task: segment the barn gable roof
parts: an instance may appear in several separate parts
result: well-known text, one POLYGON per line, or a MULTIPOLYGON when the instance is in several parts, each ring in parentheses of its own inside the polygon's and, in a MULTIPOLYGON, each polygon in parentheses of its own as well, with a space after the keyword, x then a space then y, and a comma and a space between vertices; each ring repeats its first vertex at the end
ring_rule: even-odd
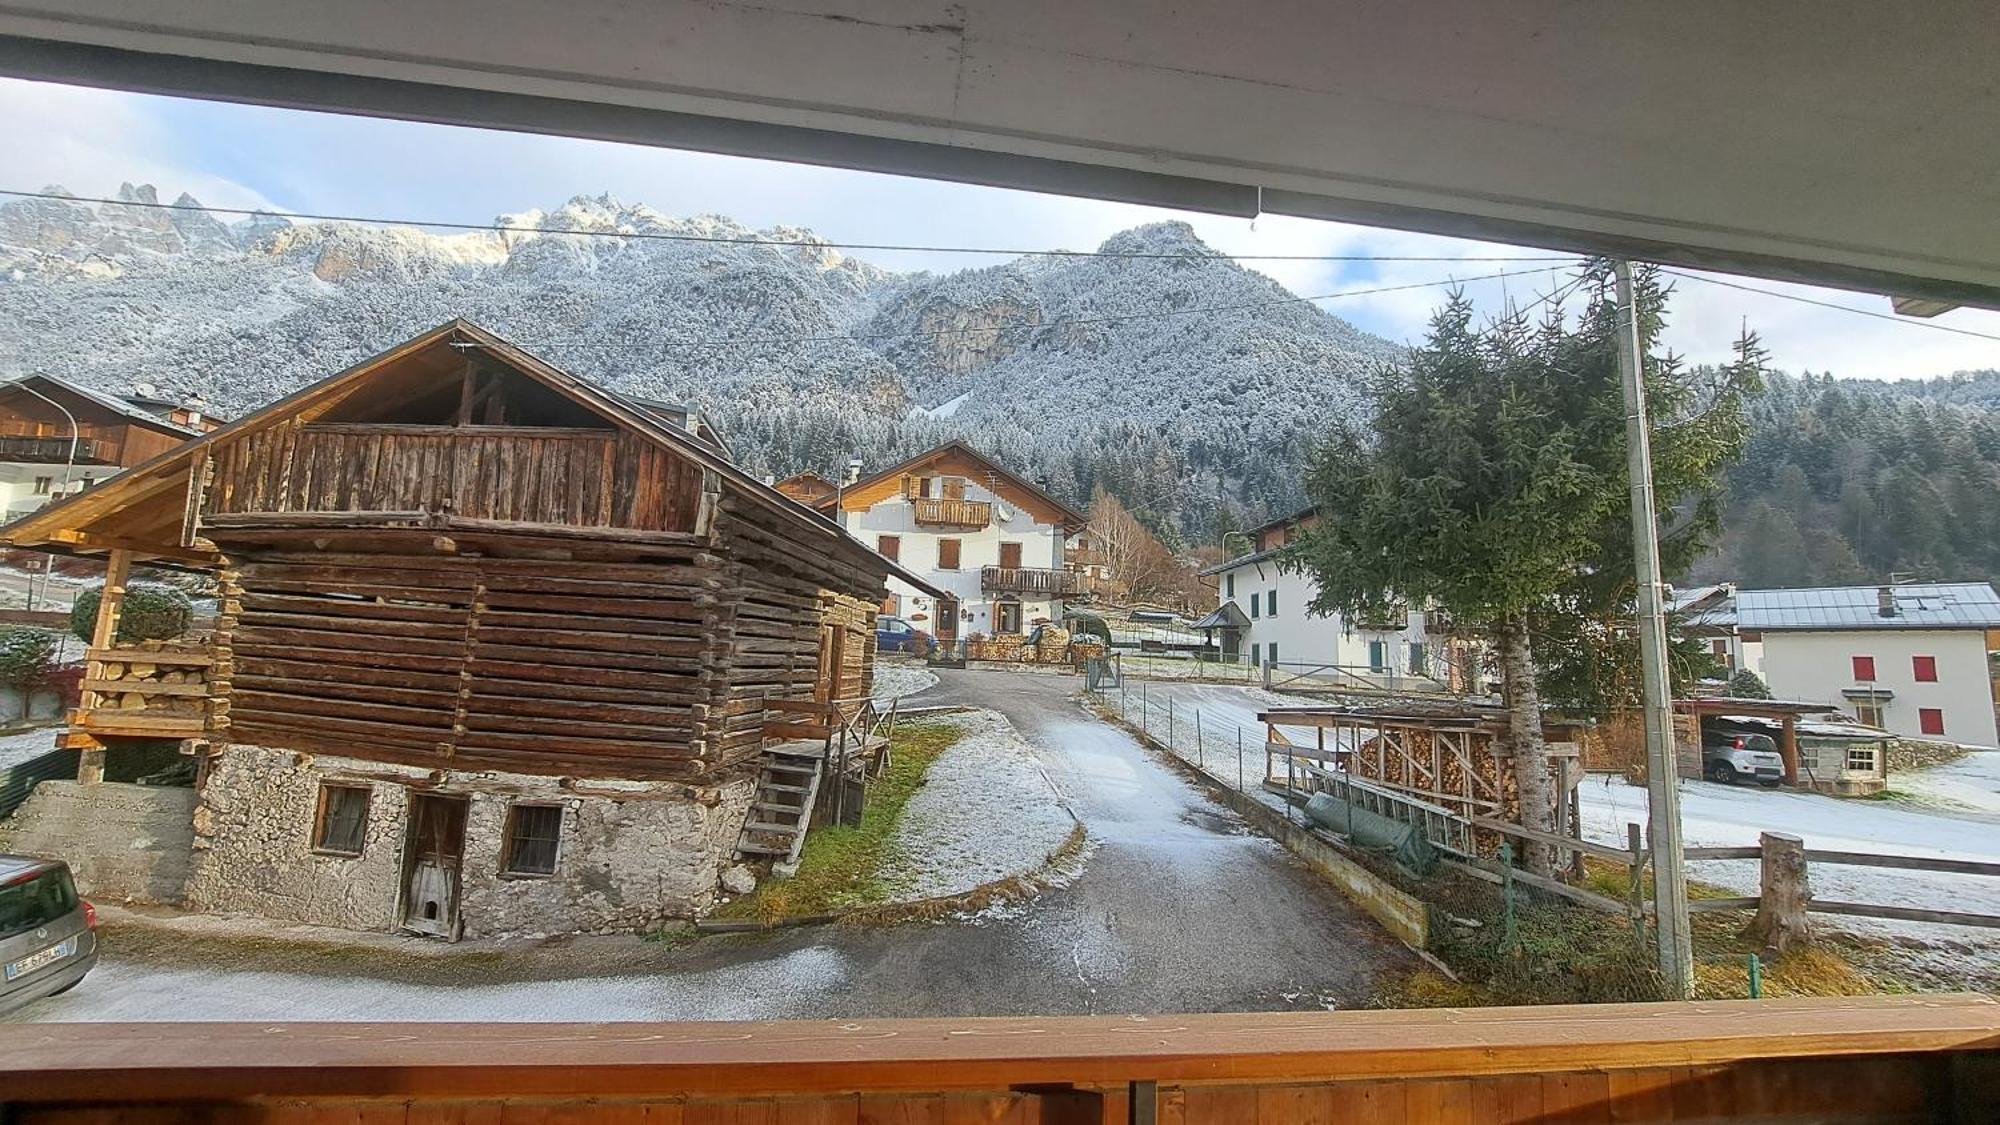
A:
MULTIPOLYGON (((183 540, 183 521, 191 474, 206 452, 220 443, 294 419, 313 420, 369 395, 373 376, 446 359, 460 365, 468 353, 477 353, 529 379, 618 428, 637 434, 716 474, 733 493, 762 508, 820 547, 928 589, 930 584, 860 543, 830 519, 783 495, 735 465, 722 450, 647 404, 626 398, 574 376, 463 319, 453 319, 127 471, 101 485, 35 511, 0 530, 0 542, 19 547, 50 549, 71 553, 98 553, 124 547, 139 557, 186 565, 213 565, 216 555, 183 540)), ((395 389, 377 384, 376 392, 395 389)))

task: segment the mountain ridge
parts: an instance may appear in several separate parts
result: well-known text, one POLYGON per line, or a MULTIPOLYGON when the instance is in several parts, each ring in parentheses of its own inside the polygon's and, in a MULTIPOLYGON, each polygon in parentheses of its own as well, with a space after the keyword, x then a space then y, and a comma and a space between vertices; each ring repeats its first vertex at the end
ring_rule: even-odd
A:
POLYGON ((294 223, 261 213, 227 225, 206 212, 160 209, 154 186, 124 184, 115 204, 35 198, 0 205, 0 374, 42 370, 116 392, 139 382, 241 413, 453 316, 463 316, 578 374, 633 393, 682 400, 717 417, 752 470, 779 475, 802 469, 831 470, 852 455, 883 465, 952 437, 967 437, 1077 504, 1105 485, 1157 526, 1190 540, 1298 501, 1296 471, 1319 420, 1357 407, 1362 374, 1402 350, 1296 298, 1271 279, 1213 253, 1185 223, 1153 223, 1111 235, 1104 250, 1187 258, 1031 256, 970 270, 897 273, 843 252, 799 226, 753 229, 721 215, 676 218, 602 194, 500 216, 497 230, 442 233, 331 221, 294 223), (576 230, 691 236, 725 241, 561 237, 576 230), (1242 411, 1245 393, 1266 406, 1242 411))

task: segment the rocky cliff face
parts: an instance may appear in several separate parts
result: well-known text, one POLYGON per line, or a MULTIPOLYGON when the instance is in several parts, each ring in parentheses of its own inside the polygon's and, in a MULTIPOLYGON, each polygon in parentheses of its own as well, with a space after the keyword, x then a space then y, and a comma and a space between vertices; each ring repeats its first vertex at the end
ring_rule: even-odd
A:
POLYGON ((38 198, 0 205, 0 376, 44 370, 117 391, 141 382, 245 411, 453 316, 465 316, 578 374, 630 392, 684 401, 717 416, 752 469, 779 474, 807 468, 829 471, 853 453, 880 465, 950 437, 967 436, 1079 503, 1102 483, 1138 510, 1199 535, 1226 505, 1243 518, 1295 502, 1298 466, 1324 418, 1354 408, 1360 374, 1398 349, 1290 296, 1268 278, 1215 257, 1184 224, 1157 224, 1116 235, 1105 248, 1185 257, 1032 259, 951 274, 891 274, 791 227, 754 231, 722 216, 674 217, 600 196, 500 218, 512 230, 444 234, 333 223, 292 224, 268 215, 227 224, 204 212, 155 209, 155 188, 125 186, 117 206, 38 198), (721 240, 571 237, 581 230, 721 240))

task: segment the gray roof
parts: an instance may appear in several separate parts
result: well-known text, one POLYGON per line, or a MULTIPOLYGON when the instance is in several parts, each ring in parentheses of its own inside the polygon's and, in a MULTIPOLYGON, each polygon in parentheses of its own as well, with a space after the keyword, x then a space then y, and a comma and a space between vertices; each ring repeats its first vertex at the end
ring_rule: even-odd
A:
POLYGON ((2000 596, 1990 583, 1955 583, 1951 584, 1904 584, 1886 587, 1864 586, 1771 590, 1738 590, 1736 596, 1737 626, 1748 631, 1816 630, 1831 631, 1891 629, 1975 629, 2000 628, 2000 596), (1880 598, 1886 589, 1896 610, 1890 617, 1880 613, 1880 598))
POLYGON ((190 436, 201 436, 199 431, 170 421, 130 401, 113 396, 69 379, 43 373, 31 373, 6 382, 13 384, 22 384, 32 381, 41 381, 91 401, 119 415, 159 428, 190 436))
POLYGON ((1199 573, 1204 576, 1217 574, 1240 567, 1261 562, 1278 554, 1283 547, 1269 549, 1235 557, 1203 568, 1199 573))

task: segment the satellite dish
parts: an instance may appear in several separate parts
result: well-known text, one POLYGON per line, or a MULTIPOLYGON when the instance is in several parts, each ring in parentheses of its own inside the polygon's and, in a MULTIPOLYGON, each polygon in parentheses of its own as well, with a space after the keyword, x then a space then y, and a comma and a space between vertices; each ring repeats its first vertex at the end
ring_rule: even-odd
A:
POLYGON ((996 516, 1001 523, 1010 522, 1012 517, 1010 510, 1002 503, 996 502, 993 509, 996 516))

